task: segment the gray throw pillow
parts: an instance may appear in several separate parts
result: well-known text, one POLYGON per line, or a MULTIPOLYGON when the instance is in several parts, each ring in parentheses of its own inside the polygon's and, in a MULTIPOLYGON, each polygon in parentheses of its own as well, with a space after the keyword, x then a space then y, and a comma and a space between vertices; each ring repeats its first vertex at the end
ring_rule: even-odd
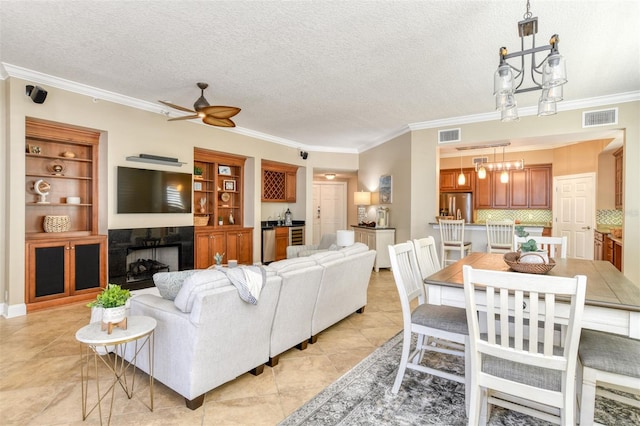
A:
POLYGON ((174 300, 183 284, 184 280, 200 270, 184 270, 186 271, 166 272, 160 272, 153 275, 153 280, 155 285, 158 289, 161 296, 162 297, 168 300, 174 300))

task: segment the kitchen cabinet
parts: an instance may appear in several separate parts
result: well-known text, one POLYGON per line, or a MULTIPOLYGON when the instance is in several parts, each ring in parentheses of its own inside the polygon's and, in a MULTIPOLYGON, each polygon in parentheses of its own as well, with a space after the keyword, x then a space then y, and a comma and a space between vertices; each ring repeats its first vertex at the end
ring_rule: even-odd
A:
POLYGON ((227 263, 229 259, 237 260, 239 264, 253 264, 252 228, 238 228, 224 230, 200 229, 196 228, 194 239, 195 244, 194 263, 194 269, 205 269, 216 263, 213 256, 217 253, 224 254, 223 263, 227 263))
POLYGON ((623 205, 623 148, 621 148, 616 151, 613 154, 615 158, 615 185, 614 189, 615 201, 615 209, 622 209, 623 205))
POLYGON ((266 160, 262 160, 262 184, 261 197, 263 202, 296 202, 296 182, 297 166, 290 165, 266 160))
POLYGON ((603 260, 609 261, 610 263, 614 263, 614 241, 610 238, 608 234, 604 234, 603 245, 603 260))
POLYGON ((377 273, 380 268, 390 268, 391 264, 388 251, 388 245, 395 245, 395 229, 391 228, 386 228, 382 229, 353 226, 354 232, 354 238, 355 242, 360 242, 365 244, 372 250, 376 250, 376 258, 374 264, 374 269, 377 273))
POLYGON ((55 239, 29 240, 26 245, 26 261, 27 307, 29 311, 94 298, 97 293, 106 286, 106 235, 73 239, 55 239))
POLYGON ((621 243, 617 241, 614 241, 613 254, 613 259, 614 259, 613 263, 616 268, 621 271, 622 271, 622 248, 623 248, 621 243))
POLYGON ((275 246, 276 244, 275 253, 275 261, 286 259, 286 249, 289 244, 289 227, 275 227, 275 246))
POLYGON ((27 311, 91 299, 105 287, 107 279, 106 260, 106 236, 99 235, 98 216, 98 162, 100 131, 81 129, 58 123, 45 122, 27 117, 25 125, 26 151, 25 156, 25 266, 27 311), (50 221, 66 225, 54 226, 44 225, 50 221))
POLYGON ((500 172, 487 170, 486 179, 480 179, 474 173, 474 208, 479 209, 525 209, 529 208, 542 209, 551 209, 551 203, 552 179, 551 165, 536 165, 527 167, 522 170, 509 170, 509 181, 505 183, 500 182, 500 172))
POLYGON ((465 178, 465 183, 461 185, 458 182, 458 177, 460 173, 460 169, 448 169, 440 171, 440 192, 471 192, 473 189, 473 185, 475 169, 466 168, 461 170, 465 178))

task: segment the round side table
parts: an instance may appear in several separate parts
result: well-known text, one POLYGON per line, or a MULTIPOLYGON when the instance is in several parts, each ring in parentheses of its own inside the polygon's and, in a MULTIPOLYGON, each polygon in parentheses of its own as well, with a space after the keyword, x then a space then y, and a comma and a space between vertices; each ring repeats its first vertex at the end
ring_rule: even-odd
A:
POLYGON ((87 418, 97 406, 101 424, 103 419, 101 401, 111 392, 111 401, 109 408, 108 424, 110 423, 113 404, 114 393, 117 383, 124 390, 128 398, 132 398, 134 389, 136 368, 135 361, 145 346, 147 347, 149 364, 149 390, 150 404, 148 408, 153 412, 153 370, 154 348, 154 333, 157 323, 154 318, 143 316, 128 316, 127 321, 127 329, 114 328, 111 334, 101 330, 101 322, 91 323, 79 329, 76 333, 76 338, 80 343, 82 390, 82 407, 83 421, 87 418), (88 410, 87 401, 91 363, 93 358, 97 400, 95 405, 88 410), (99 375, 99 368, 98 358, 113 374, 113 382, 101 393, 99 375), (124 358, 128 343, 134 345, 132 360, 127 362, 124 358), (130 387, 126 377, 130 371, 131 381, 130 387))

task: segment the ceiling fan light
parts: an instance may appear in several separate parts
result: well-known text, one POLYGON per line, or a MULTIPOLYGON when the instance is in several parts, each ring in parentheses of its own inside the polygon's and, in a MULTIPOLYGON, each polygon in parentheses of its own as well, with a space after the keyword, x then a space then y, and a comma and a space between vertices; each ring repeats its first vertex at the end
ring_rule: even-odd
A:
POLYGON ((567 82, 566 71, 566 62, 563 56, 558 53, 552 53, 544 60, 542 75, 542 85, 543 89, 565 84, 567 82))

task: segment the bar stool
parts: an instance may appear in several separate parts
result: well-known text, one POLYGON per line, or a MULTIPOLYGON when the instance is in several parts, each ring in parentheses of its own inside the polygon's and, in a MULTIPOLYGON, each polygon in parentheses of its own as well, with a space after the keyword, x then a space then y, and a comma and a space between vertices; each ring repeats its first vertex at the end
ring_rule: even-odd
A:
POLYGON ((440 227, 441 245, 441 255, 442 267, 445 267, 449 263, 455 263, 456 259, 449 260, 447 256, 448 251, 460 252, 460 259, 462 259, 466 254, 471 252, 471 242, 467 241, 464 241, 464 220, 440 220, 439 223, 440 227))
POLYGON ((512 251, 513 240, 514 236, 515 222, 512 220, 505 221, 486 221, 487 241, 487 252, 492 253, 507 253, 512 251))

